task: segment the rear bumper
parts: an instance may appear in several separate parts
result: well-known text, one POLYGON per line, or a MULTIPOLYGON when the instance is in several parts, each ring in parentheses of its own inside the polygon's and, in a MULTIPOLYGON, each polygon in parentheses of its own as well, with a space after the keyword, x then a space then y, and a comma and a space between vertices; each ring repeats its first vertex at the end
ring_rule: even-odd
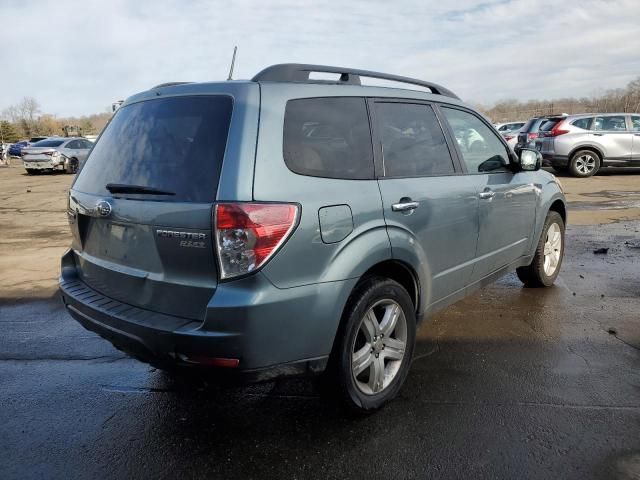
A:
POLYGON ((23 164, 25 169, 32 170, 47 170, 51 169, 60 168, 64 165, 55 164, 51 161, 25 161, 23 158, 23 164))
POLYGON ((87 329, 93 331, 109 341, 117 348, 141 360, 163 367, 188 367, 212 371, 227 377, 252 382, 284 376, 319 373, 325 369, 344 304, 355 281, 333 282, 286 289, 277 289, 260 273, 240 280, 219 285, 208 306, 206 316, 202 322, 150 311, 119 302, 100 293, 86 284, 78 277, 73 260, 73 254, 69 250, 62 259, 62 272, 59 285, 63 301, 70 315, 87 329), (214 358, 239 359, 237 368, 209 367, 207 361, 214 358))

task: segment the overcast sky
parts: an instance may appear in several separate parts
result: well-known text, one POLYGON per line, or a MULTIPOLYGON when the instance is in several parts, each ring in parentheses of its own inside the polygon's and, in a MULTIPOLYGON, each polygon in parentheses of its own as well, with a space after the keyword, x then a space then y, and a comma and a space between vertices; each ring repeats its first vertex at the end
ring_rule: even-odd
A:
POLYGON ((181 80, 201 81, 226 79, 234 44, 239 47, 234 78, 248 78, 270 64, 286 62, 314 63, 370 69, 430 80, 445 85, 467 101, 488 104, 507 98, 525 99, 593 95, 610 88, 622 87, 640 73, 640 0, 467 0, 357 1, 315 2, 300 0, 213 1, 187 0, 96 0, 0 0, 0 63, 4 72, 0 81, 0 111, 25 96, 34 96, 44 111, 62 116, 88 114, 103 111, 114 101, 162 82, 181 80))

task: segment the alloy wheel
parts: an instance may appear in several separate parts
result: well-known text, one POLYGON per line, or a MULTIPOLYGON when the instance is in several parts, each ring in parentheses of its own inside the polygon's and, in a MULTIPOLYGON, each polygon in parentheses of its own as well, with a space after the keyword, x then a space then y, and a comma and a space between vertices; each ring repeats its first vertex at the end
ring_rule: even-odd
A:
POLYGON ((370 308, 362 318, 352 346, 352 375, 358 389, 363 393, 369 395, 378 394, 390 385, 400 370, 404 358, 407 340, 407 321, 403 310, 399 304, 389 298, 377 302, 370 308))
POLYGON ((546 239, 544 246, 544 261, 543 266, 545 274, 550 277, 554 274, 560 262, 560 258, 562 247, 562 236, 560 226, 556 223, 552 223, 547 230, 546 239))
POLYGON ((576 160, 576 168, 581 174, 586 175, 592 172, 596 167, 596 161, 595 157, 589 154, 584 154, 579 156, 576 160))

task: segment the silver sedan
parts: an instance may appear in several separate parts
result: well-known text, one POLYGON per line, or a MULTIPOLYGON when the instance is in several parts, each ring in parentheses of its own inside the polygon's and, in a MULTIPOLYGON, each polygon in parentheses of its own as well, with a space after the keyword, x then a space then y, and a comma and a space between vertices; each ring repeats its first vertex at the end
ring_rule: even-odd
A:
POLYGON ((52 172, 58 170, 64 171, 68 173, 76 173, 80 165, 86 160, 93 143, 84 138, 72 137, 68 138, 58 137, 50 137, 23 148, 21 153, 24 166, 28 174, 33 174, 40 171, 52 172))

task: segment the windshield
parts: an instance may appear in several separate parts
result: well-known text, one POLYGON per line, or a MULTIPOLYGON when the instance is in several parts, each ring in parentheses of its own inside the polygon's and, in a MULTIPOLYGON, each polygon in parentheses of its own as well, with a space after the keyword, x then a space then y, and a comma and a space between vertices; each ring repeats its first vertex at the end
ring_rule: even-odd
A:
MULTIPOLYGON (((227 96, 190 96, 155 99, 128 105, 119 109, 103 133, 78 176, 73 188, 84 192, 110 196, 107 184, 139 186, 175 193, 170 197, 162 197, 167 201, 210 202, 215 200, 220 172, 226 144, 232 109, 232 99, 227 96)), ((121 188, 119 195, 142 198, 146 195, 139 189, 130 189, 126 191, 121 188)))

